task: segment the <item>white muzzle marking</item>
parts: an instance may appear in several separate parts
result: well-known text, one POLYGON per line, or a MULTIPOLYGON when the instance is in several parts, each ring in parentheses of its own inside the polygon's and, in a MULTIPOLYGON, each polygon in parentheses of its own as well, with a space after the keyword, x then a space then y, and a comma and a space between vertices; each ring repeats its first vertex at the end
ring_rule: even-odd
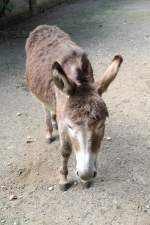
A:
POLYGON ((94 177, 94 173, 96 172, 96 154, 88 152, 82 150, 82 151, 76 153, 76 159, 77 163, 76 167, 77 175, 83 180, 88 180, 94 177))

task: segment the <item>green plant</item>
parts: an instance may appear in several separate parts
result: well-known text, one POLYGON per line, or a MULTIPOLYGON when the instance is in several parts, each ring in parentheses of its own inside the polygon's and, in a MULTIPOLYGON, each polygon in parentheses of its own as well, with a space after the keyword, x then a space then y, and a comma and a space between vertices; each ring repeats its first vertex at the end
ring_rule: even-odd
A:
POLYGON ((0 0, 0 16, 6 15, 5 14, 5 12, 11 12, 13 10, 14 6, 14 4, 9 0, 0 0))

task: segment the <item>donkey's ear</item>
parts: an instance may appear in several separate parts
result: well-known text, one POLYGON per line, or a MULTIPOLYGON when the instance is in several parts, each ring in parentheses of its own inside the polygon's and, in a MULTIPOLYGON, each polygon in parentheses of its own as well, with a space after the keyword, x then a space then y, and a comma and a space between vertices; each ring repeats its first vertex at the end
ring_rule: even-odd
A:
POLYGON ((122 65, 123 60, 122 56, 118 55, 116 55, 113 59, 111 64, 100 78, 95 82, 96 88, 99 94, 102 95, 102 93, 106 91, 108 87, 115 78, 119 70, 121 63, 122 65))
POLYGON ((52 67, 52 77, 54 82, 57 87, 58 88, 63 92, 68 95, 73 95, 73 92, 74 94, 76 88, 76 84, 71 80, 69 79, 61 66, 58 62, 55 62, 52 67))

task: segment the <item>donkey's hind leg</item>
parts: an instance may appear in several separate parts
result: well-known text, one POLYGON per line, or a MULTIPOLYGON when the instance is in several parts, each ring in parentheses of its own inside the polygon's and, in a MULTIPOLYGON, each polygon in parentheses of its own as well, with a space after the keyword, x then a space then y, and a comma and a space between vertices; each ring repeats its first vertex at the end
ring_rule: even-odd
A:
POLYGON ((53 128, 58 129, 58 127, 56 117, 56 113, 52 111, 51 114, 52 122, 53 128))
POLYGON ((49 110, 45 107, 44 106, 45 110, 45 115, 46 129, 46 139, 47 143, 50 143, 54 141, 55 139, 52 134, 53 134, 53 128, 51 114, 49 110))

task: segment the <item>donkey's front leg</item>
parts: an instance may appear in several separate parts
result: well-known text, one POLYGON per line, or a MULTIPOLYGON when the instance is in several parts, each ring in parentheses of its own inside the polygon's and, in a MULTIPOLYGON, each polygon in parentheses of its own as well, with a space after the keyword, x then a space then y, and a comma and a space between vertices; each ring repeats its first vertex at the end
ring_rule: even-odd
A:
POLYGON ((67 179, 68 171, 68 161, 71 154, 71 150, 72 152, 70 145, 66 140, 65 143, 64 141, 61 147, 61 150, 62 162, 60 170, 60 188, 62 191, 66 191, 71 185, 71 183, 69 183, 67 179))

